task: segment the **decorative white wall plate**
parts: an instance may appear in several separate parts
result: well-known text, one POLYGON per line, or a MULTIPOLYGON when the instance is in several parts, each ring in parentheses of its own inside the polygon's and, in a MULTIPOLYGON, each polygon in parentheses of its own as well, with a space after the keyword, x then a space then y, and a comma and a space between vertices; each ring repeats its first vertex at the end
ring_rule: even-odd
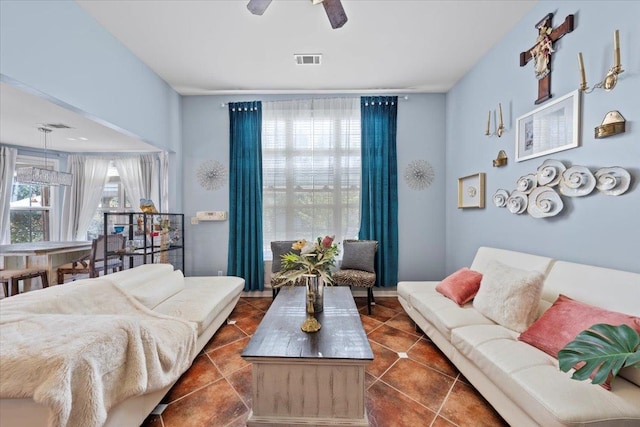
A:
POLYGON ((563 209, 563 203, 560 196, 556 192, 555 190, 549 187, 537 187, 529 194, 527 211, 533 218, 541 218, 555 216, 563 209))
POLYGON ((538 167, 536 176, 537 174, 538 185, 543 186, 547 186, 551 187, 555 186, 559 183, 563 173, 566 169, 565 165, 560 161, 551 159, 547 159, 538 167))
POLYGON ((506 207, 507 205, 507 201, 509 197, 509 193, 506 190, 502 189, 498 189, 494 194, 492 200, 493 198, 493 202, 496 207, 506 207))
POLYGON ((618 196, 624 193, 628 190, 630 183, 630 175, 628 171, 620 167, 607 167, 598 169, 595 173, 595 177, 597 181, 596 186, 599 191, 606 195, 618 196))
POLYGON ((521 192, 525 194, 529 194, 533 189, 537 187, 537 178, 535 174, 529 174, 519 178, 516 183, 516 189, 521 192))
POLYGON ((589 194, 595 189, 595 178, 588 168, 581 166, 573 166, 563 172, 559 185, 560 192, 565 196, 574 197, 581 197, 589 194))
POLYGON ((526 211, 528 203, 528 199, 527 195, 521 192, 516 190, 517 191, 513 191, 507 201, 507 208, 511 213, 516 214, 520 214, 526 211))

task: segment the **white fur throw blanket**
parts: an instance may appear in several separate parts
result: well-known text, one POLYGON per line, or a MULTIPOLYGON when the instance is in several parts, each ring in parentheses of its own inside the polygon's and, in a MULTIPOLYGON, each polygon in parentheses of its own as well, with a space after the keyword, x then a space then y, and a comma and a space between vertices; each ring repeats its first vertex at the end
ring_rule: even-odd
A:
POLYGON ((129 397, 157 390, 176 380, 190 365, 195 355, 197 328, 194 323, 155 313, 142 305, 107 279, 99 278, 22 294, 0 300, 0 398, 29 398, 50 408, 51 414, 49 425, 53 427, 76 426, 102 426, 106 420, 108 409, 129 397))

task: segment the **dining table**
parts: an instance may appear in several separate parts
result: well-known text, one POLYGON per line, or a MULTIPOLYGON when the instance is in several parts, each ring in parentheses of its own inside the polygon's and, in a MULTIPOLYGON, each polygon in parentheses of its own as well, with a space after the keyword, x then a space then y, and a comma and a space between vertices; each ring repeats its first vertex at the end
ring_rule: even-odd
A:
POLYGON ((0 245, 0 257, 2 261, 4 269, 46 268, 50 285, 56 283, 56 275, 58 267, 90 253, 92 241, 42 241, 36 242, 19 243, 0 245))

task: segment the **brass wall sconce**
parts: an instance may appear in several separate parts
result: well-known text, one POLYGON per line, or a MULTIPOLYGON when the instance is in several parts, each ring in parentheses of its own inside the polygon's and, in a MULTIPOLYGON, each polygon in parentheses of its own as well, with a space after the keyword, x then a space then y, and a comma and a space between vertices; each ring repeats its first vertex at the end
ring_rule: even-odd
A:
POLYGON ((506 165, 508 159, 505 151, 504 150, 500 150, 497 156, 497 158, 493 160, 493 167, 501 167, 506 165))
POLYGON ((578 58, 581 82, 579 89, 582 92, 589 93, 598 88, 603 88, 607 91, 612 90, 616 85, 618 79, 618 75, 624 72, 620 63, 620 53, 619 30, 615 30, 614 35, 614 64, 602 81, 596 84, 590 89, 587 85, 584 67, 582 52, 578 52, 578 58))
POLYGON ((501 103, 499 103, 499 123, 496 129, 496 132, 492 134, 490 130, 492 112, 493 111, 489 110, 486 130, 485 133, 486 136, 496 135, 499 137, 501 137, 503 133, 505 128, 504 127, 502 110, 501 103))
POLYGON ((616 134, 625 132, 625 125, 626 121, 619 111, 615 110, 607 113, 601 125, 595 128, 594 132, 595 134, 595 138, 599 139, 611 136, 616 134))

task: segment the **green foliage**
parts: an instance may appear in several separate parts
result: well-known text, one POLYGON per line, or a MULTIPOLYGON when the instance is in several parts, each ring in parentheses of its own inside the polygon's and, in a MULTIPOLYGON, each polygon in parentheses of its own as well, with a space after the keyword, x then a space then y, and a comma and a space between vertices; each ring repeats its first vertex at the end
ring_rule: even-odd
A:
POLYGON ((595 324, 586 330, 579 333, 573 341, 569 343, 558 352, 559 367, 564 372, 568 371, 579 363, 584 362, 582 366, 573 373, 572 379, 581 380, 588 379, 594 371, 597 371, 592 380, 593 384, 601 384, 605 382, 611 373, 613 379, 623 367, 637 365, 640 361, 640 336, 635 330, 627 325, 614 326, 606 324, 595 324))
POLYGON ((288 284, 294 284, 302 280, 305 275, 319 275, 327 285, 333 284, 333 281, 331 268, 335 266, 335 260, 339 252, 337 245, 333 241, 332 237, 326 236, 325 239, 318 237, 315 244, 308 243, 304 240, 299 241, 294 244, 292 249, 301 250, 301 254, 297 254, 292 252, 282 255, 281 260, 282 270, 275 277, 282 280, 281 286, 288 284))

